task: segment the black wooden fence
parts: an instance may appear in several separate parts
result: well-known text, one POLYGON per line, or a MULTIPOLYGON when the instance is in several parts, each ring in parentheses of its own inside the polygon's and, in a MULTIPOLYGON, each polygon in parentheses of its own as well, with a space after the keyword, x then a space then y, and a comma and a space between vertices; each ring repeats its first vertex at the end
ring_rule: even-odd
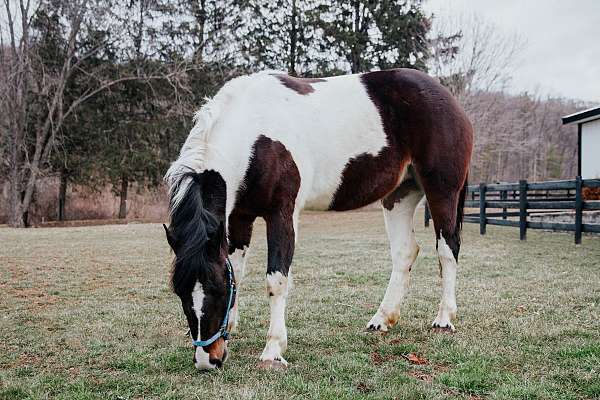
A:
MULTIPOLYGON (((485 234, 487 225, 494 225, 518 227, 520 231, 520 239, 525 241, 527 229, 540 229, 562 231, 573 231, 575 235, 575 244, 581 243, 582 232, 591 232, 600 233, 600 223, 583 223, 583 216, 586 211, 600 210, 600 201, 584 201, 582 192, 584 188, 600 188, 600 179, 583 180, 579 176, 574 180, 553 181, 529 183, 525 179, 515 183, 481 184, 468 187, 465 209, 464 223, 476 223, 480 225, 480 234, 485 234), (567 219, 572 219, 573 223, 533 221, 527 217, 538 215, 555 215, 566 210, 572 211, 574 219, 567 215, 567 219), (469 213, 469 208, 479 209, 478 213, 469 213)), ((425 226, 429 225, 430 214, 427 206, 425 212, 425 226)))

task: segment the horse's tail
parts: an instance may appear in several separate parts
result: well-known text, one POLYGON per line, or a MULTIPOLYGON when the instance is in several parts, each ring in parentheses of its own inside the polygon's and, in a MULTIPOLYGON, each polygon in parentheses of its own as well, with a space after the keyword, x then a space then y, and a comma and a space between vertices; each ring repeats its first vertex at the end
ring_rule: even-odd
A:
MULTIPOLYGON (((457 243, 460 247, 461 237, 461 233, 464 217, 464 206, 466 198, 466 195, 468 187, 468 171, 466 176, 458 198, 456 214, 455 231, 457 243)), ((456 258, 459 256, 456 254, 456 258)))
POLYGON ((468 171, 464 183, 459 196, 459 200, 457 206, 457 228, 459 231, 463 228, 462 227, 464 216, 464 206, 466 198, 466 195, 468 187, 468 171))

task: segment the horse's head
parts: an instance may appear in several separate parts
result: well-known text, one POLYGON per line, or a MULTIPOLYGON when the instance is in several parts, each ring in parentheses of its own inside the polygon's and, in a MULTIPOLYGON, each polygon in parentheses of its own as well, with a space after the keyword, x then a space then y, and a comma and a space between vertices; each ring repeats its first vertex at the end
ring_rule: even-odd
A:
POLYGON ((233 304, 235 283, 232 270, 227 261, 227 241, 223 222, 216 217, 214 213, 203 207, 203 196, 201 190, 206 177, 196 173, 187 185, 184 197, 171 208, 171 224, 168 228, 164 226, 168 242, 175 254, 172 276, 172 286, 174 291, 180 298, 183 310, 187 319, 195 350, 193 361, 198 369, 209 369, 220 367, 227 357, 227 321, 229 312, 233 304))

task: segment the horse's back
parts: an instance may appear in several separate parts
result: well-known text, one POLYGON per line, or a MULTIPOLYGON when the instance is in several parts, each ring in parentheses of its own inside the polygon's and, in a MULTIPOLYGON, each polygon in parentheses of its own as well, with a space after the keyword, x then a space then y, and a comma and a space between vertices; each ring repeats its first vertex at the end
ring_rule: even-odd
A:
MULTIPOLYGON (((230 147, 229 154, 238 154, 252 162, 255 144, 262 135, 280 143, 288 150, 300 173, 301 185, 297 202, 302 206, 325 209, 344 210, 361 207, 383 198, 401 183, 408 164, 417 164, 423 171, 439 167, 439 163, 466 165, 472 142, 471 129, 464 112, 446 89, 432 78, 416 70, 399 69, 317 79, 302 79, 275 72, 264 72, 245 77, 226 85, 219 94, 228 100, 227 113, 221 117, 222 146, 230 147)), ((463 175, 462 171, 457 171, 456 181, 463 175)), ((249 164, 239 163, 247 169, 249 164)), ((243 183, 241 174, 238 180, 243 183)))

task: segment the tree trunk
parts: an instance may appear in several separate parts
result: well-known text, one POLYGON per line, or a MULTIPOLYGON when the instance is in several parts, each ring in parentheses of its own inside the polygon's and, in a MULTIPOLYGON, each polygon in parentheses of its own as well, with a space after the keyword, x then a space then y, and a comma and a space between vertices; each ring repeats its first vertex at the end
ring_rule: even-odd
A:
POLYGON ((296 4, 296 0, 292 0, 292 8, 290 34, 290 49, 289 58, 288 73, 292 76, 297 76, 296 65, 297 41, 298 31, 297 22, 298 16, 296 4))
POLYGON ((356 41, 352 46, 351 53, 351 73, 357 73, 362 72, 362 59, 361 61, 362 53, 362 31, 360 13, 360 4, 361 4, 359 0, 355 0, 353 4, 354 10, 354 14, 353 33, 355 37, 356 41))
POLYGON ((65 207, 66 201, 66 197, 68 181, 68 176, 67 171, 63 169, 60 176, 60 181, 58 201, 58 220, 63 222, 66 218, 65 207))
POLYGON ((198 32, 197 36, 198 42, 198 47, 194 51, 193 60, 195 64, 199 65, 203 64, 203 54, 205 43, 205 28, 207 16, 205 0, 200 0, 199 2, 195 1, 192 1, 192 11, 194 15, 197 25, 198 32))
POLYGON ((127 205, 128 183, 128 179, 126 175, 123 175, 122 178, 121 182, 120 199, 120 204, 118 218, 121 219, 125 219, 127 215, 127 205))
POLYGON ((18 178, 18 171, 11 171, 11 175, 9 179, 9 201, 8 222, 9 226, 17 228, 22 228, 26 226, 23 216, 22 205, 21 197, 20 182, 18 178))

